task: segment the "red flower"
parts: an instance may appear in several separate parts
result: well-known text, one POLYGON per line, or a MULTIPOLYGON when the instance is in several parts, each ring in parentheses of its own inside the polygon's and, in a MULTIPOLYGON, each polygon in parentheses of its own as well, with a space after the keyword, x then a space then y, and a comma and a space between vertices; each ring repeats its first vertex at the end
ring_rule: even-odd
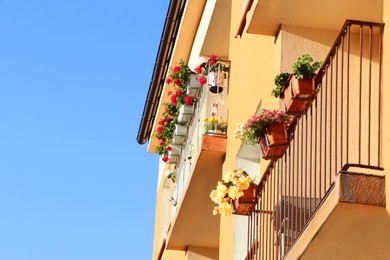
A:
POLYGON ((164 149, 167 151, 171 151, 173 149, 169 146, 164 149))
POLYGON ((188 96, 184 98, 184 101, 186 105, 191 105, 193 102, 193 100, 191 96, 188 96))
POLYGON ((165 162, 169 161, 168 160, 168 156, 166 154, 163 158, 162 156, 162 161, 165 162))
POLYGON ((180 86, 181 84, 181 80, 177 79, 176 78, 175 83, 176 85, 180 86))
POLYGON ((182 91, 178 89, 177 91, 176 89, 176 96, 181 96, 182 95, 182 91))
POLYGON ((213 55, 210 56, 210 60, 209 63, 210 65, 214 65, 216 62, 216 60, 217 56, 213 54, 213 55))
POLYGON ((175 73, 179 72, 181 68, 179 67, 181 66, 176 65, 173 69, 174 74, 175 73))
POLYGON ((172 95, 171 97, 171 101, 174 106, 176 106, 177 102, 176 97, 176 95, 172 95))
POLYGON ((159 142, 160 147, 161 146, 163 145, 165 141, 161 140, 159 142))
POLYGON ((166 83, 169 84, 173 81, 172 80, 171 78, 166 78, 166 83))
POLYGON ((172 93, 172 91, 168 91, 168 93, 166 94, 171 95, 172 93))
POLYGON ((198 74, 201 74, 202 72, 202 68, 203 67, 199 66, 195 68, 195 72, 198 74))
POLYGON ((199 79, 199 83, 202 85, 206 83, 207 82, 206 78, 202 77, 200 78, 199 79))
POLYGON ((158 124, 163 126, 165 123, 166 122, 164 118, 163 118, 159 120, 158 124))
POLYGON ((171 117, 167 116, 165 118, 165 122, 168 122, 170 118, 171 117))
POLYGON ((163 126, 159 126, 157 129, 158 134, 161 134, 163 130, 163 126))

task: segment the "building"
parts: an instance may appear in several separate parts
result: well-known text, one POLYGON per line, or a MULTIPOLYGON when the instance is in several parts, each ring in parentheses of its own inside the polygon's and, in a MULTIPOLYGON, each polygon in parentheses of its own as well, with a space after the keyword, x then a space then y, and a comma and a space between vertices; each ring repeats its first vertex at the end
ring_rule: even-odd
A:
POLYGON ((173 90, 172 84, 165 84, 170 70, 182 60, 193 70, 201 63, 199 57, 206 59, 215 54, 230 71, 223 83, 224 92, 214 93, 209 92, 210 80, 202 87, 186 130, 185 141, 175 161, 161 162, 156 175, 158 179, 153 259, 390 259, 390 205, 386 201, 390 194, 390 113, 390 102, 386 102, 390 91, 390 36, 384 25, 390 23, 390 2, 386 0, 337 0, 321 1, 246 0, 242 1, 224 0, 171 0, 137 139, 140 144, 148 142, 148 152, 154 152, 159 141, 153 136, 164 111, 163 102, 170 100, 168 92, 173 90), (290 142, 282 158, 270 160, 262 159, 259 146, 247 146, 234 137, 236 126, 259 112, 260 108, 285 109, 285 102, 270 95, 274 85, 274 76, 281 72, 291 72, 292 64, 303 54, 308 54, 324 63, 315 77, 316 94, 305 113, 296 116, 289 130, 290 142), (252 176, 258 176, 259 187, 255 210, 248 216, 214 216, 212 212, 215 205, 208 197, 223 173, 242 167, 252 176), (202 118, 212 116, 217 105, 218 114, 229 121, 226 135, 203 135, 202 118), (165 177, 164 173, 168 168, 176 173, 175 183, 165 177))

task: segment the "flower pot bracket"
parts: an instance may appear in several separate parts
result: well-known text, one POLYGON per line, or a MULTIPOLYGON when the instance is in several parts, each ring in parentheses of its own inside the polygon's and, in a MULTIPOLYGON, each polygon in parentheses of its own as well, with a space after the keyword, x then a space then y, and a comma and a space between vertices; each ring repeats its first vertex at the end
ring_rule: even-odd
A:
POLYGON ((275 160, 281 158, 284 154, 286 150, 289 145, 288 143, 284 144, 269 144, 265 135, 263 135, 260 139, 259 141, 261 148, 262 155, 263 159, 268 160, 275 160))

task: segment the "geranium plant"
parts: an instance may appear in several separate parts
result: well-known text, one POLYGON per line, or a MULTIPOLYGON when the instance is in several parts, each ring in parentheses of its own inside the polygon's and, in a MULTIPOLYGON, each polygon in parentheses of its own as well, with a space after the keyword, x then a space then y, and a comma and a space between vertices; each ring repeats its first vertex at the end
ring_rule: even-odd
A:
POLYGON ((314 76, 314 72, 321 67, 323 61, 319 61, 313 62, 313 58, 309 55, 305 54, 298 58, 297 62, 293 64, 292 69, 292 73, 295 77, 296 79, 311 78, 314 76))
POLYGON ((211 191, 210 196, 211 200, 219 206, 214 207, 213 214, 215 215, 220 214, 224 216, 231 215, 233 212, 234 208, 232 204, 233 201, 238 199, 244 195, 244 190, 247 190, 252 182, 251 177, 242 169, 237 169, 232 172, 229 171, 224 174, 223 179, 219 181, 215 189, 211 191))
POLYGON ((290 74, 291 73, 280 73, 275 77, 274 82, 276 87, 272 90, 271 95, 277 98, 283 96, 283 93, 284 87, 288 85, 288 81, 290 74))
POLYGON ((264 132, 267 126, 273 123, 290 123, 291 118, 284 112, 279 110, 271 110, 263 109, 261 114, 252 116, 243 124, 238 125, 236 130, 235 137, 241 140, 246 144, 250 145, 254 145, 258 142, 259 138, 264 132))
POLYGON ((168 153, 171 149, 171 145, 173 137, 174 130, 177 123, 178 116, 179 110, 182 105, 191 105, 194 101, 192 97, 186 94, 186 84, 192 73, 191 69, 181 60, 180 63, 172 68, 171 68, 168 76, 165 83, 173 85, 173 91, 168 91, 168 96, 170 96, 170 101, 163 104, 165 109, 160 120, 159 120, 157 129, 155 133, 154 132, 154 137, 158 139, 159 143, 156 147, 156 152, 161 156, 163 161, 166 162, 168 161, 168 153))
POLYGON ((220 117, 211 117, 209 118, 204 118, 203 121, 206 133, 213 130, 218 130, 222 132, 222 133, 226 133, 228 123, 227 120, 224 119, 220 117))

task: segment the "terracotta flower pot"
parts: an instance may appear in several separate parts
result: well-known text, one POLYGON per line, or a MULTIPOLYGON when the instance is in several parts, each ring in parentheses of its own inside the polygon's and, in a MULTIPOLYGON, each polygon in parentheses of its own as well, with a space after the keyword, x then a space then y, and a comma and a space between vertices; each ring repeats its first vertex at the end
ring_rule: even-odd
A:
POLYGON ((286 150, 288 146, 288 142, 287 127, 285 123, 277 123, 273 124, 269 124, 266 128, 265 134, 260 137, 259 141, 264 159, 276 159, 282 157, 286 150))
POLYGON ((234 214, 243 215, 249 215, 254 209, 256 204, 257 198, 257 185, 253 183, 251 183, 248 189, 243 191, 244 195, 238 199, 234 200, 233 205, 234 209, 233 212, 234 214))
POLYGON ((284 100, 287 113, 301 113, 305 111, 309 105, 310 101, 313 97, 315 92, 315 78, 310 79, 306 78, 302 79, 296 79, 292 74, 289 79, 289 84, 284 90, 284 100))

